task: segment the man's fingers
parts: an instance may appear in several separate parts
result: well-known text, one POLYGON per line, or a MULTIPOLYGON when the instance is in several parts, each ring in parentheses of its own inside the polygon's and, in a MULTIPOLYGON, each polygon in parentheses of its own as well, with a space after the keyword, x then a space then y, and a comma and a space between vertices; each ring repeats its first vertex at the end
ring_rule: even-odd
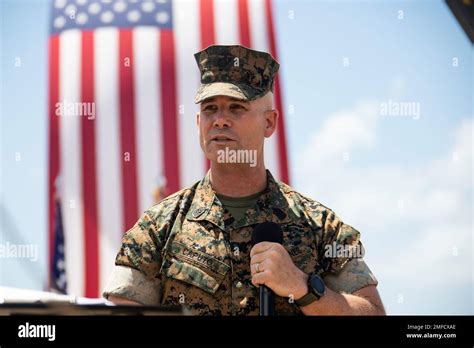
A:
MULTIPOLYGON (((251 266, 251 273, 252 275, 258 273, 264 272, 267 268, 268 270, 268 259, 263 259, 262 261, 258 261, 251 263, 250 268, 251 266), (258 268, 257 270, 257 266, 258 264, 258 268)), ((260 256, 258 255, 254 256, 256 257, 260 256)))
POLYGON ((255 273, 252 277, 252 284, 257 287, 260 285, 265 284, 268 282, 269 272, 267 271, 263 271, 265 272, 255 273))
POLYGON ((256 254, 252 257, 251 258, 250 264, 252 265, 257 263, 261 263, 268 259, 272 259, 273 249, 268 249, 263 252, 256 254))
POLYGON ((254 245, 250 252, 250 257, 252 257, 257 254, 260 253, 261 253, 269 249, 274 245, 272 244, 276 244, 277 243, 267 242, 261 242, 254 245))
POLYGON ((265 254, 261 253, 259 253, 252 257, 250 263, 251 266, 256 264, 258 263, 262 263, 265 259, 265 254))

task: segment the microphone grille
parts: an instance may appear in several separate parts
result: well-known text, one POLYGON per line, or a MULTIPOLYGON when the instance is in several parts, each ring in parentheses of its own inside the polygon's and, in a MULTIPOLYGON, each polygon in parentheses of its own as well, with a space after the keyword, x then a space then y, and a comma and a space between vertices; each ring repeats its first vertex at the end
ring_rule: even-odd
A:
POLYGON ((273 222, 263 222, 255 227, 252 233, 252 245, 265 241, 269 242, 273 242, 283 244, 283 232, 280 225, 273 222))

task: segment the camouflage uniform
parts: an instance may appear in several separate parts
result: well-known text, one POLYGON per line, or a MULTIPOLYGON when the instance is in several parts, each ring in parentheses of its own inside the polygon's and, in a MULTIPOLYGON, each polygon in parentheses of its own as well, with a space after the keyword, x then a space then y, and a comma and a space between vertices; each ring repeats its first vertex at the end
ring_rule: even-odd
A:
MULTIPOLYGON (((285 184, 277 182, 267 170, 267 187, 255 204, 243 217, 237 220, 222 205, 211 186, 209 173, 199 182, 166 198, 149 209, 123 237, 122 246, 116 258, 116 267, 104 292, 104 296, 113 295, 133 300, 144 304, 185 305, 195 315, 257 315, 259 310, 259 291, 251 282, 250 264, 251 234, 257 224, 267 221, 272 221, 281 225, 283 231, 284 245, 295 265, 307 274, 316 272, 322 275, 328 287, 335 291, 351 293, 370 284, 377 285, 377 280, 362 259, 334 258, 325 256, 325 246, 338 245, 360 246, 359 232, 343 222, 329 209, 319 203, 300 194, 285 184)), ((223 95, 246 100, 254 100, 273 90, 273 79, 280 65, 267 53, 256 51, 240 46, 211 46, 195 55, 201 74, 201 84, 194 102, 199 103, 214 96, 223 95)), ((277 314, 301 314, 300 309, 290 299, 276 296, 275 309, 277 314)))
MULTIPOLYGON (((106 289, 105 295, 113 294, 148 304, 178 305, 183 303, 195 315, 257 315, 259 306, 259 291, 251 282, 250 264, 251 234, 256 225, 265 221, 272 221, 281 225, 284 233, 284 245, 296 266, 306 273, 317 272, 325 278, 327 285, 336 291, 351 293, 369 284, 377 285, 377 281, 363 261, 344 258, 328 258, 324 256, 325 246, 335 242, 339 245, 356 245, 360 243, 358 231, 341 221, 330 209, 294 191, 291 187, 279 182, 267 170, 267 187, 253 209, 249 209, 244 217, 237 221, 222 206, 210 184, 209 175, 193 186, 175 193, 149 209, 124 237, 122 246, 116 260, 116 265, 135 269, 134 281, 123 279, 121 285, 119 279, 106 289), (341 270, 346 270, 344 279, 338 279, 341 270)), ((276 314, 300 314, 300 309, 287 298, 276 296, 276 314)))

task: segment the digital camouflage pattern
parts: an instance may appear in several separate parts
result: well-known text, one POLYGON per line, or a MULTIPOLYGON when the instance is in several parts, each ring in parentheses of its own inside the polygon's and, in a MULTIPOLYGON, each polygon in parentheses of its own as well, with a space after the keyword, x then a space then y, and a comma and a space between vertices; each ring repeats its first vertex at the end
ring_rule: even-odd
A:
MULTIPOLYGON (((251 234, 257 224, 267 221, 272 221, 281 225, 284 235, 284 245, 296 266, 307 273, 317 272, 327 279, 329 286, 337 287, 336 291, 351 292, 370 284, 377 284, 376 279, 362 260, 356 263, 348 258, 327 258, 324 254, 324 247, 335 242, 339 245, 360 245, 360 235, 358 231, 340 221, 332 211, 319 203, 300 194, 287 185, 277 181, 267 170, 267 187, 254 206, 239 220, 235 220, 221 204, 211 186, 209 173, 199 182, 166 198, 149 209, 123 238, 123 243, 116 259, 116 265, 132 268, 140 272, 139 282, 148 282, 148 286, 157 290, 150 296, 158 305, 184 305, 195 315, 259 315, 259 290, 251 283, 250 262, 251 234)), ((108 290, 106 294, 111 294, 150 304, 150 298, 141 299, 133 295, 134 286, 143 286, 123 279, 122 284, 108 290)), ((303 314, 290 298, 275 296, 275 310, 277 314, 303 314)))
POLYGON ((195 98, 195 103, 199 103, 208 98, 219 95, 223 95, 249 101, 257 99, 263 96, 268 92, 273 91, 274 78, 279 68, 279 64, 269 53, 254 50, 238 45, 212 45, 194 55, 201 73, 201 84, 195 98))

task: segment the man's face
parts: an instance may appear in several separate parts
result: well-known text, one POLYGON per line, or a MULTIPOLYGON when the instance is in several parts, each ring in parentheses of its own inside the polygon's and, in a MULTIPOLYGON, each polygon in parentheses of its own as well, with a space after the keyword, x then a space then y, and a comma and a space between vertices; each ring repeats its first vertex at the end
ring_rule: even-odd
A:
POLYGON ((197 123, 199 130, 200 145, 209 161, 217 161, 218 151, 227 148, 234 150, 257 150, 257 159, 262 160, 264 139, 272 135, 275 129, 277 114, 276 110, 271 110, 271 102, 266 98, 261 98, 249 102, 225 96, 218 96, 204 100, 200 105, 200 111, 197 116, 197 123))

